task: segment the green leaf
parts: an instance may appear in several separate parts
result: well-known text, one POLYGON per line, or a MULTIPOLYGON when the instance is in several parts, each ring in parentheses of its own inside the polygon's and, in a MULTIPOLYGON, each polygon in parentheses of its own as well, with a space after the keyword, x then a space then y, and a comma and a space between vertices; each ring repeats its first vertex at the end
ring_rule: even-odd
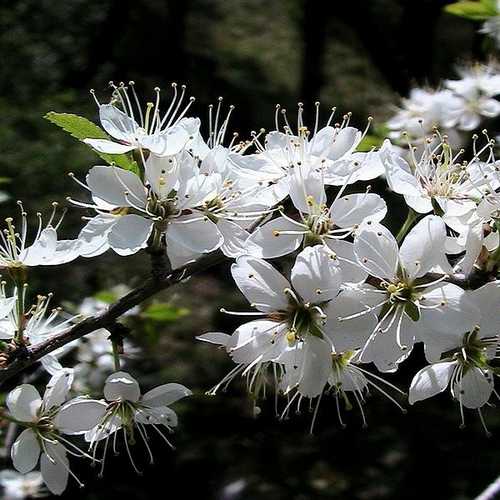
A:
MULTIPOLYGON (((64 113, 58 113, 51 111, 44 116, 44 118, 61 128, 75 138, 81 141, 88 138, 97 139, 109 139, 108 135, 99 126, 87 119, 74 114, 64 113)), ((120 154, 114 155, 96 152, 100 157, 110 164, 114 163, 121 168, 135 172, 137 174, 139 170, 137 163, 124 154, 120 154)))
POLYGON ((189 313, 189 309, 185 308, 178 308, 166 303, 154 303, 149 306, 141 313, 141 317, 154 321, 159 322, 172 322, 182 317, 187 315, 189 313))
POLYGON ((360 143, 357 148, 357 151, 366 152, 370 152, 373 148, 377 148, 381 146, 385 138, 375 135, 367 134, 360 143))
POLYGON ((97 293, 94 296, 95 299, 105 303, 110 304, 114 302, 118 299, 117 295, 113 292, 104 290, 97 293))
POLYGON ((471 1, 467 0, 458 2, 445 6, 445 11, 451 14, 473 20, 481 21, 497 15, 497 11, 495 3, 489 0, 471 1))

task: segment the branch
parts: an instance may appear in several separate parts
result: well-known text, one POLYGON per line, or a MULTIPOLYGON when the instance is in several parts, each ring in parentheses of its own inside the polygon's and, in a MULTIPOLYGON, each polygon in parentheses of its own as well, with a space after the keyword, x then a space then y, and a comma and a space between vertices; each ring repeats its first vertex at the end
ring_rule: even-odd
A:
POLYGON ((147 278, 142 285, 136 288, 114 303, 110 305, 108 309, 94 316, 85 319, 79 323, 70 327, 56 335, 32 347, 25 347, 14 350, 9 355, 8 366, 0 370, 0 385, 10 378, 51 352, 98 329, 111 327, 121 315, 159 292, 172 286, 193 275, 197 274, 223 262, 227 259, 221 252, 217 251, 200 258, 196 261, 168 274, 155 272, 152 277, 147 278))

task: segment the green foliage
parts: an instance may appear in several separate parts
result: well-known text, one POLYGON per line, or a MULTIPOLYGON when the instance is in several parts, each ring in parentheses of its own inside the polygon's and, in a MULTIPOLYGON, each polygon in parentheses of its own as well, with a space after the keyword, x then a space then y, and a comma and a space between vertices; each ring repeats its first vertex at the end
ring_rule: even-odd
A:
MULTIPOLYGON (((64 113, 57 113, 52 111, 46 114, 45 118, 62 129, 67 132, 73 137, 81 141, 88 138, 97 139, 109 139, 108 135, 96 124, 85 118, 74 114, 64 113)), ((120 154, 114 155, 96 152, 100 157, 110 164, 115 164, 123 169, 132 171, 138 173, 138 166, 136 162, 124 154, 120 154)))
POLYGON ((479 21, 485 20, 491 17, 498 15, 498 13, 495 0, 483 0, 473 1, 468 0, 464 1, 461 1, 445 6, 445 11, 452 14, 468 19, 479 21))
POLYGON ((180 307, 175 307, 167 303, 153 303, 146 308, 141 314, 141 317, 157 322, 165 323, 169 323, 174 321, 185 316, 189 313, 189 309, 180 307))
POLYGON ((372 128, 372 134, 366 134, 363 139, 358 146, 357 151, 367 152, 375 148, 379 148, 383 143, 389 131, 388 127, 382 126, 376 126, 372 128))
POLYGON ((118 298, 117 294, 116 294, 111 291, 103 290, 105 291, 101 291, 94 295, 95 299, 105 303, 110 304, 116 301, 118 298))

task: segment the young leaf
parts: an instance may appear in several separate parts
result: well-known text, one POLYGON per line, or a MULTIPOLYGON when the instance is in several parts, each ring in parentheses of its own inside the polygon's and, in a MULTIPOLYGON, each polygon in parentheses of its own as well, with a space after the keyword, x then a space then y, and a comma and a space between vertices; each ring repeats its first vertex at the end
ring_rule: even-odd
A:
MULTIPOLYGON (((99 126, 87 119, 74 114, 64 113, 57 113, 52 111, 46 114, 44 118, 61 128, 75 138, 81 141, 88 138, 97 139, 109 139, 106 133, 99 126)), ((137 163, 124 154, 114 155, 96 152, 100 157, 110 164, 113 163, 122 168, 137 173, 138 169, 137 163)))
POLYGON ((489 0, 473 1, 469 0, 458 2, 445 6, 445 11, 454 15, 477 21, 485 20, 498 14, 497 13, 496 6, 489 0))
POLYGON ((172 322, 188 314, 189 310, 185 308, 180 308, 164 303, 152 303, 141 315, 141 317, 154 321, 159 322, 172 322))

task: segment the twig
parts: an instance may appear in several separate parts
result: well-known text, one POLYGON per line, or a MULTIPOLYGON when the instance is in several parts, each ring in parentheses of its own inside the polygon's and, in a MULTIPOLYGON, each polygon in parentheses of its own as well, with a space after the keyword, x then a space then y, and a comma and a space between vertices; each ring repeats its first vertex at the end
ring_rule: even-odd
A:
POLYGON ((87 318, 75 325, 34 346, 22 349, 17 349, 10 353, 8 365, 0 371, 0 385, 10 378, 51 352, 100 328, 108 328, 115 323, 117 318, 126 312, 159 292, 168 288, 191 276, 199 273, 222 262, 228 258, 218 251, 202 257, 198 260, 172 272, 167 275, 159 274, 146 279, 142 285, 136 288, 114 303, 110 305, 108 309, 91 317, 87 318))

